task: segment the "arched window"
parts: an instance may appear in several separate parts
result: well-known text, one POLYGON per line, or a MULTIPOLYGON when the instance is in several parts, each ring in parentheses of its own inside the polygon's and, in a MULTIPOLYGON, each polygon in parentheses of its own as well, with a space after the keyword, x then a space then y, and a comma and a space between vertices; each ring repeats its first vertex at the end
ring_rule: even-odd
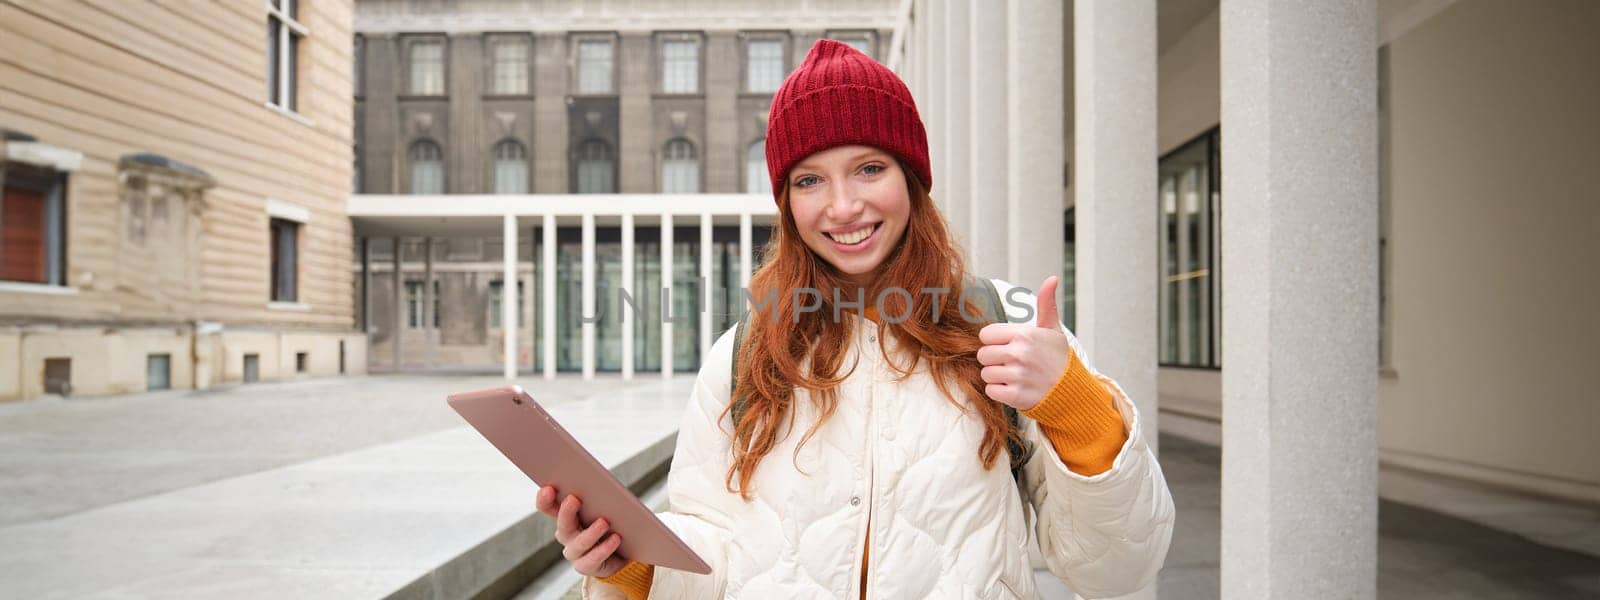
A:
POLYGON ((494 194, 525 194, 528 190, 528 165, 526 148, 517 140, 505 139, 496 144, 494 148, 494 194))
POLYGON ((576 176, 576 193, 615 193, 615 160, 610 146, 602 140, 590 139, 580 144, 576 156, 577 171, 576 176))
POLYGON ((442 150, 438 144, 429 140, 421 140, 413 143, 409 150, 410 190, 411 194, 443 194, 445 189, 442 150))
POLYGON ((661 183, 663 193, 699 193, 699 165, 694 145, 686 139, 678 138, 666 142, 663 153, 661 183))
POLYGON ((767 167, 765 151, 765 139, 762 138, 751 144, 748 149, 746 159, 746 173, 745 192, 755 194, 772 194, 770 177, 767 167))

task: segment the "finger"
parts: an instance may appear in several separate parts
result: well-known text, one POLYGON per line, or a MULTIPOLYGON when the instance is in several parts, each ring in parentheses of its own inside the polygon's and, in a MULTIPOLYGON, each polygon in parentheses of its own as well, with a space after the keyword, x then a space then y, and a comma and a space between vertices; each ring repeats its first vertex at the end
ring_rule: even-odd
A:
POLYGON ((605 534, 610 532, 608 522, 603 518, 599 518, 587 528, 571 539, 568 543, 564 544, 563 555, 569 561, 577 559, 588 553, 605 534))
POLYGON ((1022 331, 1033 326, 1023 324, 992 323, 980 329, 979 338, 982 343, 987 345, 1008 343, 1022 331))
POLYGON ((981 364, 987 366, 1003 364, 1015 362, 1016 356, 1011 350, 1009 344, 998 344, 996 345, 986 345, 979 348, 976 355, 981 364))
POLYGON ((1060 323, 1056 297, 1059 280, 1057 276, 1052 275, 1043 282, 1037 295, 1038 317, 1036 325, 1041 328, 1055 330, 1059 329, 1060 323))
POLYGON ((536 507, 540 512, 552 517, 556 517, 558 507, 556 501, 557 494, 554 486, 542 486, 536 496, 536 507))
POLYGON ((1008 365, 985 366, 980 373, 982 378, 986 383, 995 384, 1007 384, 1015 382, 1018 379, 1018 375, 1016 367, 1008 365))
POLYGON ((620 534, 613 532, 600 542, 592 547, 589 551, 573 562, 575 570, 586 575, 594 575, 600 572, 607 559, 612 557, 621 542, 620 534))
POLYGON ((557 540, 564 542, 579 532, 581 527, 578 521, 578 512, 581 502, 576 496, 569 494, 561 503, 557 521, 557 540))
POLYGON ((1017 390, 1014 386, 1003 384, 988 384, 985 389, 985 393, 993 400, 1009 404, 1016 399, 1017 390))

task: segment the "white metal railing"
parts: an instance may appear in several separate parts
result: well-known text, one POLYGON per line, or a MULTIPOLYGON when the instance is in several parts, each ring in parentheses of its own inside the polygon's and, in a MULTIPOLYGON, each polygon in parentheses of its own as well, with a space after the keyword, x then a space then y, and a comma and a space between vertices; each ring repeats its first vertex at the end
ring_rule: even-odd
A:
MULTIPOLYGON (((747 286, 752 272, 752 227, 756 220, 770 223, 778 212, 770 196, 758 194, 534 194, 526 195, 351 195, 346 210, 360 232, 408 237, 442 237, 465 234, 491 236, 497 226, 504 243, 501 316, 504 339, 504 377, 514 378, 517 371, 519 316, 517 253, 519 232, 531 222, 542 228, 542 335, 543 373, 546 380, 556 377, 556 245, 558 221, 576 219, 581 228, 581 315, 594 316, 596 308, 596 278, 595 233, 597 219, 620 219, 622 289, 634 290, 635 226, 642 221, 656 220, 660 227, 661 281, 670 286, 673 279, 673 226, 685 219, 697 217, 700 231, 699 262, 708 305, 712 292, 713 227, 717 219, 737 218, 739 230, 739 287, 747 286)), ((621 309, 621 373, 625 380, 634 376, 634 314, 621 309)), ((593 379, 596 365, 596 324, 587 318, 581 325, 582 377, 593 379)), ((662 320, 661 375, 666 378, 673 374, 673 322, 662 320)), ((698 319, 700 348, 708 350, 712 343, 712 320, 707 314, 698 319)), ((431 267, 432 252, 425 259, 431 267)))

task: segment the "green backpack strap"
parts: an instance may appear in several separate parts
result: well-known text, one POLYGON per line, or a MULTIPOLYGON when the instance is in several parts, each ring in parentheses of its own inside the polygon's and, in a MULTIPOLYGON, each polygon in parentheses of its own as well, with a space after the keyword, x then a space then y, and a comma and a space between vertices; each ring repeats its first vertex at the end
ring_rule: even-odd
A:
MULTIPOLYGON (((731 422, 736 430, 748 406, 748 397, 740 391, 739 357, 744 338, 749 328, 751 311, 746 311, 735 328, 731 363, 730 412, 731 422)), ((1008 322, 1000 296, 992 280, 975 277, 969 274, 964 281, 964 289, 978 291, 968 293, 968 299, 974 299, 986 323, 1008 322)), ((1007 448, 1012 460, 1012 475, 1020 483, 1022 467, 1032 455, 1032 445, 1015 441, 1008 436, 1007 448)), ((1011 431, 1020 433, 1020 413, 1013 407, 1005 404, 1004 411, 1011 431)))
MULTIPOLYGON (((965 279, 964 286, 966 290, 977 290, 977 292, 968 292, 969 299, 974 299, 983 314, 986 323, 1000 323, 1009 322, 998 291, 992 279, 978 277, 968 274, 965 279)), ((1014 440, 1008 435, 1007 448, 1012 461, 1012 472, 1014 479, 1020 482, 1023 466, 1032 455, 1033 449, 1031 444, 1014 440)), ((1019 412, 1011 405, 1004 405, 1003 410, 1008 422, 1010 431, 1021 437, 1019 412)))
POLYGON ((735 431, 748 405, 748 397, 740 391, 740 374, 738 366, 740 361, 740 352, 744 338, 749 327, 752 311, 746 310, 740 320, 735 326, 732 351, 730 395, 730 418, 735 431))

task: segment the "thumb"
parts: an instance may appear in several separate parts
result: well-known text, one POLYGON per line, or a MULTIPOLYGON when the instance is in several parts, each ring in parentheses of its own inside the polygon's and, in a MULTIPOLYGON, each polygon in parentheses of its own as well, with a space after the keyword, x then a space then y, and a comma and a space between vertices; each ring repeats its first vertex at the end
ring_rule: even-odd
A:
POLYGON ((1056 276, 1050 276, 1042 283, 1037 296, 1038 317, 1037 326, 1047 329, 1058 330, 1060 321, 1057 307, 1056 294, 1060 279, 1056 276))

